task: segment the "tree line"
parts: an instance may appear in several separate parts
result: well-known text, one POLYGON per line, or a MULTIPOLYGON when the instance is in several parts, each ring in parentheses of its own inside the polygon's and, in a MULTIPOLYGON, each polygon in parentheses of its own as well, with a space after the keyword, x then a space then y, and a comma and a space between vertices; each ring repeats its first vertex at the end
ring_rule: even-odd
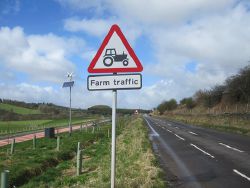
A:
POLYGON ((216 85, 209 89, 200 90, 196 92, 192 97, 184 98, 180 100, 179 105, 175 99, 171 99, 167 101, 163 101, 162 103, 157 106, 157 110, 162 114, 166 111, 170 111, 176 109, 180 105, 184 105, 187 109, 191 109, 197 106, 202 106, 207 108, 211 108, 219 104, 225 105, 242 104, 250 104, 250 66, 248 65, 239 71, 238 74, 232 76, 226 79, 225 83, 220 85, 216 85))

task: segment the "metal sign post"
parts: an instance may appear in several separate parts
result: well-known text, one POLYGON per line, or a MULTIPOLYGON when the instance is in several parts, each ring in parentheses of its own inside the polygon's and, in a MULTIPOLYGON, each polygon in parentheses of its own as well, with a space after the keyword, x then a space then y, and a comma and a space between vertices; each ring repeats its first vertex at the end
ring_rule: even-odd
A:
POLYGON ((70 104, 69 117, 69 133, 71 136, 72 131, 71 118, 71 85, 70 87, 70 104))
POLYGON ((74 81, 72 81, 73 73, 68 73, 67 77, 71 79, 70 80, 69 82, 64 82, 62 87, 64 88, 69 87, 70 89, 70 99, 69 114, 69 134, 70 136, 72 132, 71 117, 71 88, 73 87, 74 83, 74 81))
POLYGON ((114 188, 115 186, 115 173, 116 175, 115 171, 116 167, 115 169, 116 163, 116 117, 117 101, 117 90, 113 90, 112 113, 112 149, 111 153, 112 151, 111 158, 111 188, 114 188))

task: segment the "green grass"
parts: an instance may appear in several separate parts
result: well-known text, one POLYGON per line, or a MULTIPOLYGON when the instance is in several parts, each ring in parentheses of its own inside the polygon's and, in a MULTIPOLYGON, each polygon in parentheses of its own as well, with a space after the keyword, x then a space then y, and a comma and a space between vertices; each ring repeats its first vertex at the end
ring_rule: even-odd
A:
POLYGON ((75 152, 77 147, 77 142, 81 142, 83 148, 92 147, 94 142, 102 143, 102 139, 106 140, 105 139, 105 135, 101 132, 93 134, 90 131, 86 132, 77 132, 73 132, 70 138, 67 133, 60 134, 61 138, 61 143, 59 152, 55 150, 56 146, 56 139, 46 139, 48 138, 37 139, 37 148, 35 149, 32 148, 32 141, 28 141, 21 143, 17 143, 15 147, 15 153, 12 155, 8 155, 6 151, 8 150, 10 146, 0 147, 0 172, 7 168, 10 172, 10 179, 11 185, 20 186, 27 182, 34 177, 44 173, 44 176, 40 176, 40 181, 44 181, 44 183, 51 181, 53 178, 52 174, 57 175, 58 170, 55 170, 61 166, 56 167, 59 163, 65 162, 64 165, 66 165, 67 161, 75 156, 75 152))
MULTIPOLYGON (((72 143, 72 148, 76 147, 76 140, 85 139, 84 143, 83 168, 83 172, 80 176, 76 176, 75 161, 75 156, 70 160, 66 160, 60 161, 53 167, 45 169, 42 174, 32 178, 28 182, 21 187, 26 188, 31 188, 35 187, 39 188, 48 187, 98 187, 106 188, 110 187, 110 149, 111 138, 109 137, 106 130, 112 128, 108 125, 103 127, 98 134, 86 133, 74 133, 73 135, 75 143, 72 143), (88 135, 91 136, 87 138, 88 135)), ((117 163, 116 186, 117 188, 132 187, 157 187, 155 188, 167 187, 161 176, 161 170, 156 165, 156 160, 152 152, 150 143, 148 139, 146 127, 143 124, 143 120, 139 118, 133 120, 130 118, 120 118, 117 128, 117 163)), ((49 145, 41 144, 48 149, 52 149, 55 148, 55 144, 49 145)), ((65 138, 64 144, 71 144, 68 139, 65 138)), ((56 151, 52 151, 49 155, 53 156, 56 151)), ((23 156, 21 160, 25 160, 23 156)))
MULTIPOLYGON (((13 133, 40 129, 44 127, 59 127, 68 125, 68 119, 60 119, 56 120, 34 120, 16 121, 0 121, 0 135, 5 135, 9 133, 13 134, 13 133)), ((72 124, 79 124, 85 122, 89 120, 94 120, 91 118, 87 119, 79 118, 72 118, 72 124)))
POLYGON ((38 110, 32 109, 21 107, 16 106, 14 105, 2 103, 0 103, 0 109, 6 110, 7 111, 11 111, 15 113, 23 115, 34 114, 40 114, 42 113, 38 110))
MULTIPOLYGON (((48 187, 98 187, 106 188, 110 187, 110 161, 111 139, 107 133, 108 129, 111 129, 111 126, 107 124, 101 128, 102 129, 94 134, 90 132, 74 133, 70 141, 68 137, 63 137, 65 147, 70 148, 69 144, 73 148, 65 151, 73 151, 73 158, 68 158, 64 160, 51 160, 55 155, 55 140, 48 144, 48 140, 44 140, 39 145, 39 150, 41 152, 33 154, 31 147, 31 143, 28 144, 30 148, 21 155, 22 160, 16 157, 19 164, 13 163, 12 165, 18 166, 17 171, 23 167, 33 173, 32 177, 28 174, 23 172, 22 174, 29 177, 29 181, 21 186, 24 188, 31 188, 35 187, 39 188, 48 187), (76 176, 75 150, 77 141, 82 141, 84 150, 83 153, 83 172, 80 176, 76 176), (51 163, 49 168, 41 168, 41 164, 49 155, 49 163, 51 163)), ((161 171, 156 165, 156 160, 152 152, 150 143, 148 139, 146 127, 143 124, 143 120, 139 118, 131 121, 130 117, 125 118, 119 118, 117 129, 117 139, 116 188, 120 187, 124 188, 131 187, 157 187, 155 188, 167 187, 161 176, 161 171)), ((2 160, 0 158, 0 164, 4 164, 2 160)))

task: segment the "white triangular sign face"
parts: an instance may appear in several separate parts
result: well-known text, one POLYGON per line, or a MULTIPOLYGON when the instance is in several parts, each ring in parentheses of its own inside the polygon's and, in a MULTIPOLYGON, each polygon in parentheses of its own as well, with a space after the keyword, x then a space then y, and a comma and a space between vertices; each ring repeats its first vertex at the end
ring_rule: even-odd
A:
POLYGON ((108 43, 104 49, 100 57, 94 67, 94 69, 97 68, 97 69, 106 68, 136 68, 137 66, 134 61, 129 54, 127 50, 123 44, 121 40, 118 36, 116 32, 114 32, 108 43), (112 61, 111 59, 112 57, 112 61))
POLYGON ((120 29, 117 25, 113 25, 110 30, 108 34, 105 38, 100 48, 91 63, 88 69, 89 73, 105 73, 126 72, 141 72, 143 68, 139 60, 135 54, 133 50, 122 33, 120 29))

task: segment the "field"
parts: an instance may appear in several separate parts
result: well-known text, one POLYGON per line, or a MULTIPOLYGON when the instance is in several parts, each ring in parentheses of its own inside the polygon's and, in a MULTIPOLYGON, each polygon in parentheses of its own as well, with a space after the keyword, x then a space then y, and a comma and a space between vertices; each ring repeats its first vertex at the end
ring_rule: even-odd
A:
POLYGON ((32 109, 21 107, 16 106, 14 105, 2 103, 0 103, 0 109, 8 111, 11 111, 15 113, 23 115, 34 114, 40 114, 42 113, 38 110, 32 109))
MULTIPOLYGON (((35 120, 17 121, 0 121, 0 135, 5 135, 10 133, 12 134, 18 132, 28 131, 41 129, 45 127, 59 127, 68 125, 68 119, 59 119, 57 120, 35 120)), ((93 118, 72 118, 72 124, 77 124, 88 121, 93 120, 93 118)))
MULTIPOLYGON (((41 139, 37 140, 37 148, 32 150, 32 141, 17 144, 15 152, 12 156, 7 154, 6 151, 10 146, 6 146, 0 149, 0 172, 4 169, 10 170, 10 179, 11 185, 28 188, 38 187, 110 187, 110 144, 111 140, 110 135, 110 123, 97 128, 93 134, 91 127, 87 132, 86 130, 74 132, 70 138, 67 134, 61 134, 61 142, 60 151, 56 151, 56 139, 41 139), (76 152, 77 142, 81 142, 83 150, 83 172, 80 176, 76 176, 76 152)), ((117 164, 116 187, 167 187, 161 177, 161 170, 157 167, 155 158, 152 152, 150 143, 147 136, 147 129, 143 124, 142 118, 134 118, 128 117, 126 118, 120 118, 117 127, 117 164)))

